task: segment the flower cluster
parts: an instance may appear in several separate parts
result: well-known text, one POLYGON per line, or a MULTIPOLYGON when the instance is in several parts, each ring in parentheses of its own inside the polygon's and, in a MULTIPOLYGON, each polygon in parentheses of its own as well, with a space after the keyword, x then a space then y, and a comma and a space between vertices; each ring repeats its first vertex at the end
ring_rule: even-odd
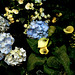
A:
POLYGON ((4 56, 1 52, 0 54, 0 59, 1 61, 4 57, 4 56))
POLYGON ((37 19, 42 20, 43 18, 47 20, 44 21, 48 23, 50 22, 50 15, 49 14, 45 14, 44 12, 44 8, 41 7, 40 9, 35 11, 34 14, 36 15, 31 15, 32 20, 33 20, 37 19))
POLYGON ((8 7, 5 7, 6 14, 5 12, 4 16, 7 17, 8 20, 9 18, 10 24, 13 23, 14 23, 14 19, 13 15, 16 14, 20 13, 19 12, 19 10, 15 9, 10 10, 8 7))
POLYGON ((25 6, 25 7, 27 10, 31 9, 29 10, 34 10, 34 6, 33 8, 34 4, 32 3, 27 3, 25 6))
POLYGON ((8 55, 7 54, 4 61, 9 65, 13 65, 11 66, 17 65, 22 63, 20 62, 26 61, 26 51, 22 48, 15 47, 15 49, 11 51, 10 52, 8 55))
POLYGON ((7 31, 5 30, 9 29, 9 28, 10 25, 8 21, 1 16, 0 17, 0 31, 7 31))
POLYGON ((37 38, 39 39, 43 37, 48 37, 48 28, 49 28, 47 23, 46 23, 43 21, 33 21, 30 23, 30 27, 27 31, 27 35, 28 37, 37 38))
POLYGON ((9 34, 11 33, 0 33, 0 52, 4 54, 8 54, 11 50, 12 49, 12 45, 14 42, 14 38, 9 34))

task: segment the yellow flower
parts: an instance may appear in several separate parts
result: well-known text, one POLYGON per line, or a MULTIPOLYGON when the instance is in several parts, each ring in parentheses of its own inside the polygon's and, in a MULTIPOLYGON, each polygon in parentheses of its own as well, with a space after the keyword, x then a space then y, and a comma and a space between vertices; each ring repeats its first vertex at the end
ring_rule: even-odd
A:
POLYGON ((26 9, 30 9, 30 3, 27 3, 25 7, 26 9))
POLYGON ((11 9, 10 11, 8 7, 5 7, 5 11, 11 13, 13 13, 11 9))
POLYGON ((49 23, 51 21, 48 19, 44 21, 47 23, 49 23))
POLYGON ((62 13, 57 14, 59 13, 56 14, 57 17, 61 17, 62 15, 62 13))
POLYGON ((40 12, 41 14, 44 10, 44 8, 40 8, 40 12))
POLYGON ((44 15, 44 18, 47 19, 47 17, 48 16, 44 15))
POLYGON ((15 18, 12 18, 6 17, 11 21, 15 20, 13 19, 15 18))
POLYGON ((44 4, 42 3, 41 1, 40 5, 44 4))
POLYGON ((14 23, 14 20, 10 20, 10 23, 14 23))
POLYGON ((18 0, 19 5, 20 4, 24 4, 23 3, 24 0, 18 0))
POLYGON ((17 20, 16 18, 16 22, 19 22, 18 18, 17 20))
POLYGON ((38 13, 37 11, 34 12, 36 16, 38 13))
POLYGON ((57 22, 56 21, 56 17, 53 17, 52 22, 53 23, 57 22))
POLYGON ((50 18, 50 14, 47 14, 47 17, 50 18))
POLYGON ((7 8, 6 6, 5 9, 8 13, 9 9, 8 6, 7 8))
POLYGON ((26 29, 28 25, 26 24, 24 24, 24 26, 26 29))
POLYGON ((43 18, 40 16, 38 16, 38 19, 41 20, 43 18))
POLYGON ((72 33, 74 31, 74 27, 72 26, 68 26, 62 30, 66 33, 72 33))
POLYGON ((16 14, 18 14, 20 12, 16 9, 11 10, 16 14))
POLYGON ((40 48, 40 51, 39 49, 40 54, 48 54, 49 50, 48 51, 47 47, 42 47, 44 48, 40 48))
POLYGON ((14 16, 11 14, 9 14, 8 17, 11 18, 14 16))
POLYGON ((38 42, 38 48, 46 47, 48 43, 49 39, 47 38, 41 38, 38 42))
POLYGON ((43 13, 42 11, 41 16, 44 17, 45 15, 44 11, 43 13))

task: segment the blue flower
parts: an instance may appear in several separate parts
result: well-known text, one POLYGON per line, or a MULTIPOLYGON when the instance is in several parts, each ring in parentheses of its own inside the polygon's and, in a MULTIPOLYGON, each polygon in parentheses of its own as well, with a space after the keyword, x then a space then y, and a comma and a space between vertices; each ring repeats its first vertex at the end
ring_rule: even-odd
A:
POLYGON ((34 38, 37 39, 35 38, 39 39, 43 37, 48 37, 48 29, 49 27, 47 23, 44 22, 46 21, 39 21, 35 20, 37 21, 33 21, 30 23, 30 27, 27 31, 27 36, 30 37, 34 38))
POLYGON ((4 31, 8 30, 10 25, 8 21, 9 20, 4 19, 1 15, 0 18, 0 31, 4 31))
POLYGON ((9 34, 11 33, 0 33, 0 52, 6 54, 8 54, 12 49, 12 45, 14 42, 14 38, 9 34))
POLYGON ((4 57, 4 56, 1 52, 0 54, 0 59, 1 61, 4 57))
POLYGON ((28 35, 31 36, 32 36, 33 32, 33 30, 29 29, 27 32, 28 35))

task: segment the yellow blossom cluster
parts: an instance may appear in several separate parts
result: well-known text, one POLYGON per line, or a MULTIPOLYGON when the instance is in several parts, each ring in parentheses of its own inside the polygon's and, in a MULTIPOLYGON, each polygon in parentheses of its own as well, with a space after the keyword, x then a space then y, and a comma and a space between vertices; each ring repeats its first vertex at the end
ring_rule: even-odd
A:
POLYGON ((27 24, 24 24, 24 28, 26 28, 24 32, 25 35, 27 31, 27 30, 31 27, 27 24))
POLYGON ((62 15, 61 11, 60 13, 56 13, 56 15, 57 16, 55 17, 54 17, 53 16, 52 23, 56 23, 57 19, 58 18, 55 18, 57 17, 61 17, 62 15))
POLYGON ((73 33, 71 39, 72 37, 72 41, 70 40, 69 39, 70 45, 73 49, 74 47, 75 49, 75 32, 73 33))
MULTIPOLYGON (((40 21, 43 17, 44 18, 46 19, 51 17, 50 16, 49 14, 45 15, 44 10, 44 8, 40 8, 38 12, 37 10, 33 13, 36 15, 32 16, 34 15, 31 15, 32 20, 39 19, 40 21)), ((48 20, 50 19, 46 20, 46 22, 50 22, 50 20, 48 20)))
POLYGON ((9 23, 14 23, 13 13, 14 14, 18 14, 20 12, 16 9, 12 9, 11 11, 8 7, 5 7, 6 14, 5 12, 4 16, 8 17, 6 18, 11 22, 9 23))

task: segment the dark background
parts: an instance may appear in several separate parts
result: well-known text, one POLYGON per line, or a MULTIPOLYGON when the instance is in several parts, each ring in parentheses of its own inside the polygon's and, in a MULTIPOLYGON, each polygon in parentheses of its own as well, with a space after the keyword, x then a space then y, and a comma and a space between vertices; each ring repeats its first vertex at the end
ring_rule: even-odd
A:
MULTIPOLYGON (((52 17, 55 16, 55 13, 59 12, 57 13, 62 12, 63 14, 63 15, 58 21, 56 24, 56 26, 60 26, 58 27, 63 28, 69 25, 71 25, 75 27, 75 4, 74 0, 46 0, 46 2, 44 2, 43 6, 45 9, 45 13, 50 13, 52 17)), ((15 23, 10 25, 10 29, 7 31, 5 32, 8 33, 9 32, 15 39, 15 41, 13 45, 13 50, 15 47, 16 46, 21 48, 22 46, 26 51, 27 49, 28 56, 27 54, 27 58, 31 52, 30 49, 31 49, 28 44, 26 40, 27 36, 23 34, 24 30, 23 24, 21 22, 17 23, 15 21, 15 23)), ((24 63, 20 66, 13 67, 9 66, 5 63, 2 61, 4 60, 0 61, 3 65, 0 66, 0 75, 4 75, 2 74, 7 75, 26 75, 22 73, 25 73, 25 69, 27 64, 25 63, 27 62, 22 62, 24 63)), ((10 4, 11 0, 0 0, 0 14, 4 14, 5 12, 5 7, 8 7, 10 4)), ((71 68, 74 72, 75 71, 74 67, 75 63, 75 59, 74 58, 70 56, 71 61, 72 65, 71 63, 71 68)), ((62 40, 59 44, 57 40, 56 43, 58 43, 57 46, 63 45, 62 44, 62 40)), ((58 33, 56 37, 57 39, 61 38, 61 35, 60 37, 59 34, 58 33), (59 36, 59 37, 57 37, 57 36, 59 36)), ((63 42, 64 45, 64 43, 67 45, 65 46, 69 46, 70 45, 66 42, 63 42)), ((70 55, 71 49, 69 52, 68 50, 68 55, 70 55)), ((67 39, 69 36, 64 40, 69 40, 67 39)), ((24 17, 26 15, 25 13, 24 17)), ((52 24, 51 22, 50 24, 52 24)), ((59 32, 58 30, 57 32, 59 32)))

